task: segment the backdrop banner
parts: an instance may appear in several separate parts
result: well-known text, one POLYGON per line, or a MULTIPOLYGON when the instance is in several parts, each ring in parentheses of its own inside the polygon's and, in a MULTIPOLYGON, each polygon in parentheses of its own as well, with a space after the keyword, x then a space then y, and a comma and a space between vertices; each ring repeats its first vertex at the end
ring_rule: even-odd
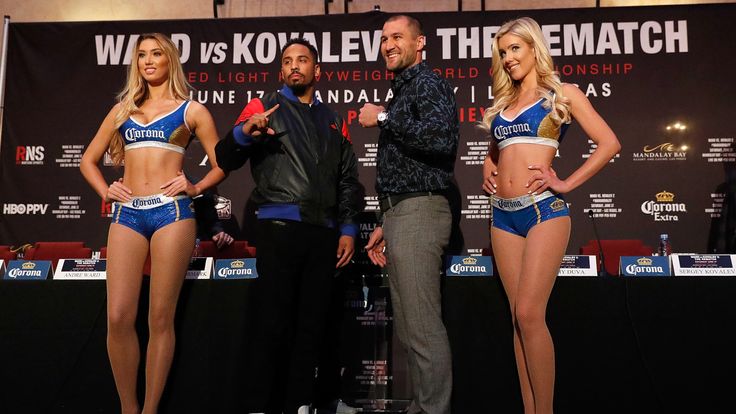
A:
MULTIPOLYGON (((526 14, 540 21, 563 81, 578 84, 621 140, 624 149, 604 171, 565 197, 571 208, 573 227, 568 253, 577 253, 578 247, 594 237, 588 211, 592 210, 602 239, 641 239, 647 244, 655 244, 660 233, 669 233, 675 251, 705 253, 734 251, 734 175, 736 160, 734 114, 736 86, 718 76, 733 65, 727 45, 736 44, 736 32, 732 27, 736 4, 686 6, 475 12, 418 13, 427 34, 426 61, 455 87, 462 135, 455 167, 459 192, 451 198, 460 220, 455 245, 460 254, 477 253, 488 246, 489 202, 481 188, 481 165, 488 146, 488 135, 476 126, 492 99, 490 67, 492 37, 504 21, 526 14)), ((378 209, 374 187, 378 129, 361 129, 356 118, 363 103, 385 104, 391 97, 389 73, 380 55, 380 31, 387 14, 373 11, 365 14, 241 19, 10 24, 7 78, 0 171, 0 245, 39 241, 82 240, 95 249, 105 244, 111 208, 95 194, 78 172, 80 157, 121 90, 137 34, 156 31, 170 35, 179 48, 188 80, 195 89, 191 97, 209 107, 222 137, 249 100, 280 87, 280 48, 291 36, 304 36, 319 49, 322 73, 317 85, 319 97, 347 119, 360 167, 360 179, 366 188, 366 212, 378 209)), ((239 230, 238 238, 251 239, 252 207, 247 203, 253 184, 248 167, 232 173, 218 188, 224 206, 239 230)), ((573 122, 553 164, 560 177, 566 177, 586 160, 595 147, 579 125, 573 122)), ((185 173, 199 178, 207 172, 207 160, 197 140, 187 150, 185 173)), ((102 171, 109 182, 122 177, 122 169, 106 165, 102 171)))

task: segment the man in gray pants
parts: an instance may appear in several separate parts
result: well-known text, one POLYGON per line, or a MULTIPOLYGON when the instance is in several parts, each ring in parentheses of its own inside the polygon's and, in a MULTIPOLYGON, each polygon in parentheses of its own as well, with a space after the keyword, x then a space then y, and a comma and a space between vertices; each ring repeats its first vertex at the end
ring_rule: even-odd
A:
POLYGON ((381 42, 381 51, 389 70, 395 74, 392 84, 393 97, 387 108, 366 103, 360 111, 359 122, 364 127, 379 127, 376 188, 384 221, 371 235, 366 248, 373 264, 387 267, 397 336, 407 348, 413 395, 409 413, 449 414, 452 385, 451 355, 446 330, 442 321, 440 285, 443 252, 450 239, 452 217, 446 194, 451 184, 459 137, 457 111, 452 87, 421 61, 425 40, 420 23, 412 17, 400 15, 389 18, 384 24, 381 42))

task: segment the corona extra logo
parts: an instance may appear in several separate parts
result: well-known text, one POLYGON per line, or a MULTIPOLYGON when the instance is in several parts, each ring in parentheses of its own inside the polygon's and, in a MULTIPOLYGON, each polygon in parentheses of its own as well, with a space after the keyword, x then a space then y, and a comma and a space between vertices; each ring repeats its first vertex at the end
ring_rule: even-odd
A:
POLYGON ((474 265, 477 263, 477 259, 473 257, 467 257, 462 259, 462 261, 464 265, 474 265))
POLYGON ((21 266, 22 269, 26 270, 30 270, 35 269, 36 265, 34 262, 24 262, 21 266))
POLYGON ((650 258, 646 257, 642 257, 638 259, 637 260, 637 264, 640 266, 651 266, 653 262, 654 261, 650 258))
POLYGON ((665 190, 655 194, 655 200, 649 200, 642 203, 641 208, 642 213, 653 216, 654 221, 679 221, 679 216, 672 213, 687 213, 687 208, 685 203, 674 203, 675 194, 665 190))
POLYGON ((231 262, 231 268, 242 268, 245 266, 245 262, 241 260, 235 260, 231 262))
POLYGON ((674 200, 675 195, 672 193, 665 190, 661 192, 656 194, 656 198, 657 202, 673 202, 674 200))

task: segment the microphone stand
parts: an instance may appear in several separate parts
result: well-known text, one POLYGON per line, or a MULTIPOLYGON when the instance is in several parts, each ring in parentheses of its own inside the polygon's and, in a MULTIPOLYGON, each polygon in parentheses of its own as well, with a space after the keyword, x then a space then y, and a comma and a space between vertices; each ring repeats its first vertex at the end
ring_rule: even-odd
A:
POLYGON ((600 238, 598 233, 593 211, 589 209, 588 214, 592 224, 597 243, 598 244, 601 266, 599 274, 600 277, 605 277, 609 276, 606 270, 605 264, 605 260, 600 238))

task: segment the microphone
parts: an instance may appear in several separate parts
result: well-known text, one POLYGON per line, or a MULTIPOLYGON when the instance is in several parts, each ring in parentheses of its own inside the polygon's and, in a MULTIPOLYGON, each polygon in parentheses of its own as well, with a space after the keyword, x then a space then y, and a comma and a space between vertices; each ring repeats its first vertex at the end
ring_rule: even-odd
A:
POLYGON ((609 276, 606 270, 605 264, 605 260, 600 238, 598 232, 592 209, 588 211, 588 215, 591 221, 595 237, 598 245, 601 264, 601 268, 598 276, 605 277, 609 276))

